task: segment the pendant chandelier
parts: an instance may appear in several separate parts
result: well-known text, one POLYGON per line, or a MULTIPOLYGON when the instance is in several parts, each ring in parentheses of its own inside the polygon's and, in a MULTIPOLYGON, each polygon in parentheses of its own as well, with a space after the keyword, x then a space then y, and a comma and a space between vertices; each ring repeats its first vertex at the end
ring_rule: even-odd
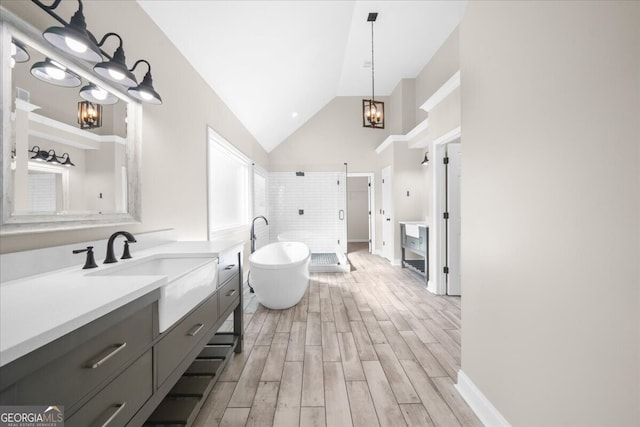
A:
POLYGON ((375 100, 374 68, 374 34, 373 25, 377 18, 378 13, 370 12, 368 15, 367 22, 371 22, 371 69, 372 91, 372 95, 370 99, 363 99, 362 103, 363 115, 363 127, 375 128, 380 129, 384 129, 384 102, 375 100))

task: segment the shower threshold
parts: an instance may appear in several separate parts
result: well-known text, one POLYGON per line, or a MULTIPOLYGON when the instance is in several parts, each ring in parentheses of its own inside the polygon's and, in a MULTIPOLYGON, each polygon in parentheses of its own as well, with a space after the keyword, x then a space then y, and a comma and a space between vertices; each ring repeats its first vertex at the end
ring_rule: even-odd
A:
POLYGON ((312 253, 309 269, 310 272, 350 272, 350 266, 346 256, 340 253, 312 253))

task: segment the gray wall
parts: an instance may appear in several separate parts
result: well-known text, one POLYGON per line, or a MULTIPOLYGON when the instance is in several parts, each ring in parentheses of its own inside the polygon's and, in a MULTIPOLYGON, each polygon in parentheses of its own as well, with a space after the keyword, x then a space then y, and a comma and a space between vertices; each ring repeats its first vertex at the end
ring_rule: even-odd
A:
POLYGON ((463 142, 462 231, 463 298, 462 303, 462 369, 513 426, 636 426, 640 424, 639 401, 639 235, 640 36, 640 2, 490 2, 470 2, 460 28, 461 85, 463 142))

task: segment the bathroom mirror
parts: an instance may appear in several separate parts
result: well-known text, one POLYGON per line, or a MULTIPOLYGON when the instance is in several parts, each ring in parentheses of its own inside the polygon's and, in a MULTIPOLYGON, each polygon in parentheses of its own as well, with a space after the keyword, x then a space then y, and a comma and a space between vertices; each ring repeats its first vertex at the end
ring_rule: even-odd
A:
POLYGON ((61 51, 47 43, 41 36, 41 32, 2 7, 1 11, 2 101, 1 115, 2 131, 2 219, 0 234, 5 235, 86 228, 139 222, 141 211, 140 196, 141 104, 126 94, 126 88, 119 88, 100 80, 93 71, 91 65, 68 57, 61 51), (85 101, 80 95, 80 90, 91 84, 105 89, 114 103, 84 105, 82 111, 79 103, 85 101), (68 71, 69 85, 52 84, 37 77, 32 69, 35 64, 44 64, 44 80, 57 78, 49 75, 48 60, 68 71), (18 55, 16 51, 25 50, 28 58, 18 55), (93 114, 101 107, 99 121, 93 114), (81 126, 78 121, 81 116, 86 118, 81 126))

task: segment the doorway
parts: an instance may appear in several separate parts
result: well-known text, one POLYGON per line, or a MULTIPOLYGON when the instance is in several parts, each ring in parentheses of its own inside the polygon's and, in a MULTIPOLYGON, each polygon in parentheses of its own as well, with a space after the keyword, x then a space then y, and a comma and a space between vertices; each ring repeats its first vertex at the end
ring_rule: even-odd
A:
POLYGON ((460 207, 461 165, 462 153, 460 140, 460 128, 456 128, 439 141, 434 142, 434 206, 433 210, 435 243, 435 252, 434 256, 435 268, 434 280, 428 284, 429 291, 443 295, 461 296, 462 290, 460 241, 461 235, 461 211, 460 207))
POLYGON ((381 170, 382 186, 382 200, 380 212, 382 223, 382 256, 393 263, 394 253, 393 228, 393 222, 392 218, 393 214, 391 207, 392 207, 391 176, 391 166, 387 166, 381 170))
POLYGON ((358 247, 366 244, 368 248, 368 252, 372 253, 375 240, 375 229, 371 214, 374 210, 374 173, 348 173, 347 198, 347 228, 348 234, 347 239, 350 244, 359 244, 358 247))

